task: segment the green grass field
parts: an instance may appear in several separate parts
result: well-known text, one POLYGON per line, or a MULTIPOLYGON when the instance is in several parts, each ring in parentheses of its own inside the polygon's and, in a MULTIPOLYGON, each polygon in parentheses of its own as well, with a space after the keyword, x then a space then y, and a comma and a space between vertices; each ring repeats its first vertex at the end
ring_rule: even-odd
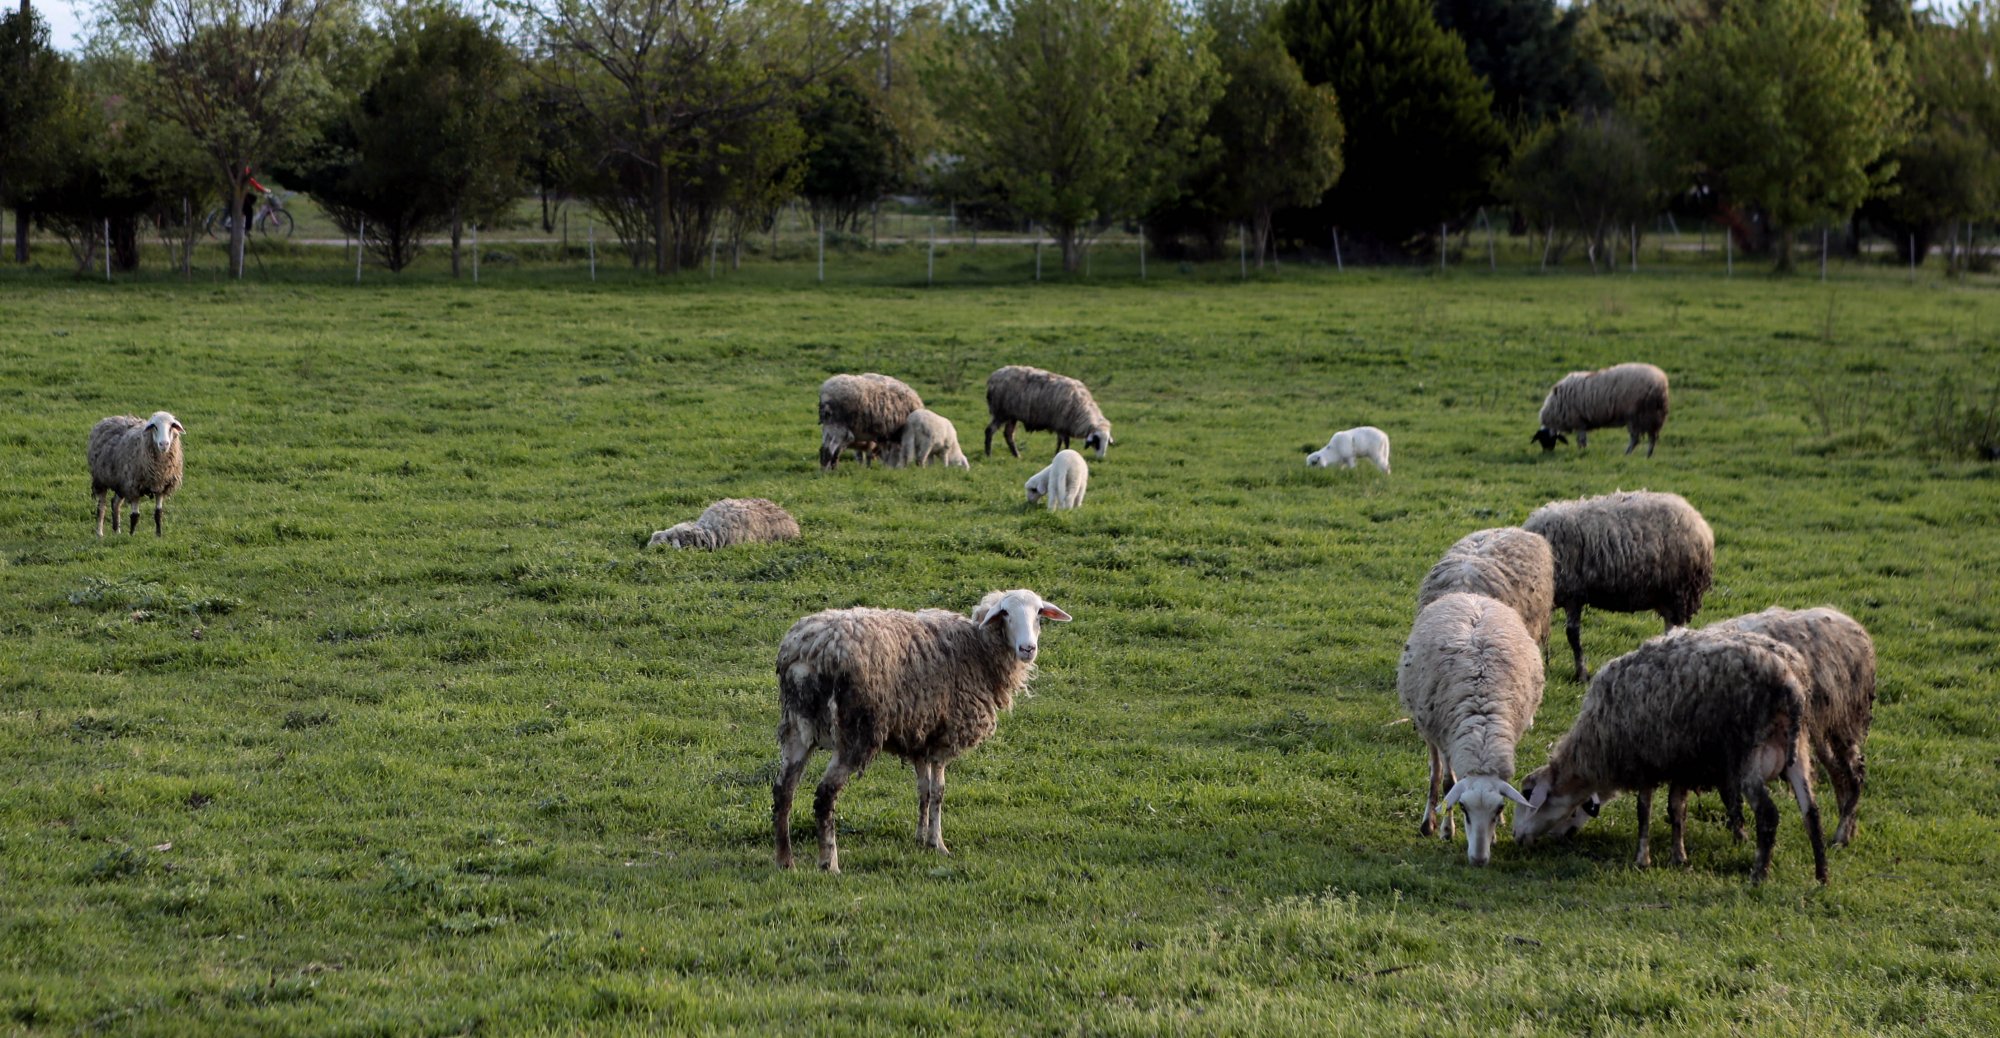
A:
MULTIPOLYGON (((589 283, 527 270, 473 285, 301 275, 245 285, 85 282, 45 270, 0 277, 0 769, 0 1031, 242 1034, 793 1033, 1990 1035, 2000 1030, 2000 867, 1994 838, 2000 779, 2000 481, 1972 451, 2000 387, 2000 307, 1990 286, 1908 286, 1891 272, 1811 279, 1314 273, 1288 267, 1282 279, 819 290, 754 280, 589 283), (1872 629, 1882 676, 1859 836, 1818 889, 1796 812, 1787 807, 1771 881, 1757 889, 1709 794, 1692 813, 1689 868, 1632 869, 1633 809, 1624 798, 1572 843, 1524 850, 1502 837, 1487 870, 1468 868, 1462 846, 1417 837, 1425 754, 1394 699, 1394 670, 1420 577, 1443 548, 1473 528, 1514 523, 1547 499, 1642 487, 1685 494, 1716 528, 1718 575, 1698 624, 1775 604, 1837 604, 1872 629), (987 589, 1030 585, 1077 617, 1045 631, 1036 691, 950 773, 946 858, 917 848, 911 770, 885 757, 841 799, 843 876, 777 871, 769 858, 778 639, 798 616, 837 605, 968 608, 987 589), (986 373, 1020 361, 1088 380, 1119 438, 1076 514, 1028 510, 1018 488, 1053 446, 1031 435, 1026 459, 978 456, 986 373), (816 472, 815 386, 830 372, 892 372, 958 424, 973 470, 816 472), (94 538, 83 439, 99 416, 166 408, 187 425, 187 478, 159 538, 94 538), (1622 456, 1620 432, 1545 457, 1527 442, 1544 388, 1564 371, 1635 358, 1673 374, 1674 410, 1656 457, 1622 456), (801 519, 804 541, 711 554, 646 551, 646 536, 725 496, 771 496, 801 519), (1300 451, 1362 422, 1390 431, 1396 473, 1307 471, 1300 451)), ((1569 725, 1582 695, 1559 651, 1524 769, 1569 725)), ((1655 617, 1587 613, 1586 650, 1601 662, 1659 631, 1655 617)))

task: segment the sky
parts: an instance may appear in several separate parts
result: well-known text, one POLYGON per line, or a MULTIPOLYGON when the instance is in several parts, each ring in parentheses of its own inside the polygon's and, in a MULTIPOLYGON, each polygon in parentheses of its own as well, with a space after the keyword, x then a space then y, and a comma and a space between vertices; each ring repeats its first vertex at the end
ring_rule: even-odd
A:
MULTIPOLYGON (((31 6, 50 27, 50 43, 58 50, 75 53, 81 50, 83 42, 83 34, 81 5, 68 0, 30 0, 31 6)), ((18 9, 17 3, 10 2, 6 5, 18 9)))

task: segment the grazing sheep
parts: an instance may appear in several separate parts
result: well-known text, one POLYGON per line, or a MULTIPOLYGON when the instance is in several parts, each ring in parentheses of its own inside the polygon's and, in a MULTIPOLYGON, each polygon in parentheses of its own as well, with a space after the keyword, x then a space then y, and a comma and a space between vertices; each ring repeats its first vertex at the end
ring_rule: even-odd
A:
POLYGON ((1515 526, 1474 531, 1451 546, 1431 569, 1419 588, 1418 612, 1445 594, 1460 591, 1484 595, 1501 601, 1517 611, 1536 645, 1545 647, 1553 610, 1555 587, 1553 555, 1546 539, 1515 526))
POLYGON ((1363 426, 1338 432, 1331 437, 1326 446, 1307 455, 1306 462, 1309 467, 1328 468, 1337 467, 1354 469, 1358 460, 1366 458, 1385 474, 1390 473, 1390 443, 1385 433, 1373 426, 1363 426))
POLYGON ((1025 484, 1028 503, 1033 504, 1045 498, 1050 510, 1079 508, 1083 502, 1088 479, 1088 466, 1082 455, 1073 450, 1065 449, 1056 454, 1050 465, 1029 478, 1025 484))
POLYGON ((940 829, 945 767, 996 731, 999 712, 1009 710, 1033 674, 1042 618, 1067 622, 1071 615, 1027 589, 987 593, 968 617, 937 608, 915 612, 862 608, 829 610, 802 618, 785 635, 776 658, 782 708, 778 736, 781 753, 780 774, 773 787, 773 819, 777 865, 792 867, 790 816, 794 792, 814 748, 831 749, 834 757, 816 791, 814 803, 822 869, 839 872, 835 832, 835 802, 843 787, 883 749, 912 763, 918 782, 917 842, 948 854, 940 829))
POLYGON ((1552 386, 1540 410, 1540 428, 1531 440, 1550 452, 1558 442, 1568 443, 1565 433, 1576 432, 1579 451, 1586 447, 1588 430, 1625 425, 1631 437, 1625 454, 1630 454, 1643 434, 1648 437, 1647 457, 1651 456, 1669 411, 1669 387, 1667 375, 1658 367, 1644 363, 1624 363, 1592 372, 1571 372, 1552 386))
POLYGON ((1526 805, 1529 800, 1512 785, 1517 742, 1531 725, 1542 698, 1544 682, 1541 653, 1516 610, 1504 603, 1483 595, 1457 592, 1445 594, 1420 611, 1400 659, 1397 674, 1399 697, 1428 748, 1430 768, 1427 800, 1420 832, 1428 837, 1435 825, 1447 840, 1452 836, 1451 808, 1456 804, 1465 810, 1468 860, 1477 867, 1488 863, 1495 832, 1507 800, 1526 805), (1447 773, 1453 783, 1440 808, 1439 793, 1447 773))
POLYGON ((666 545, 675 548, 698 548, 710 550, 743 544, 794 540, 800 537, 800 529, 795 519, 780 506, 766 499, 721 499, 706 508, 696 521, 681 523, 652 535, 648 546, 666 545))
POLYGON ((1857 814, 1866 774, 1863 746, 1871 723, 1876 681, 1875 650, 1867 630, 1845 613, 1827 606, 1799 611, 1773 607, 1762 612, 1720 621, 1704 629, 1719 631, 1748 631, 1765 635, 1798 650, 1809 665, 1810 677, 1806 726, 1817 764, 1827 775, 1836 792, 1840 820, 1831 842, 1844 846, 1852 840, 1858 825, 1857 814))
POLYGON ((163 536, 163 502, 179 488, 183 477, 182 423, 171 413, 159 410, 143 421, 132 415, 105 417, 93 426, 88 439, 87 457, 92 479, 92 491, 97 503, 97 536, 103 538, 106 496, 108 490, 113 531, 117 532, 120 501, 132 504, 127 534, 135 533, 139 516, 138 503, 142 497, 154 497, 156 536, 163 536))
POLYGON ((969 462, 960 447, 955 427, 946 417, 926 409, 919 409, 910 414, 900 442, 893 444, 885 456, 885 465, 892 468, 907 465, 928 466, 932 457, 940 457, 945 466, 969 469, 969 462))
POLYGON ((865 458, 864 449, 878 454, 882 446, 900 442, 910 413, 923 408, 922 400, 908 385, 891 377, 874 373, 858 375, 835 375, 824 381, 820 389, 818 416, 824 435, 819 461, 823 470, 835 469, 842 449, 855 447, 858 459, 865 458))
POLYGON ((1013 436, 1017 422, 1029 432, 1048 430, 1056 432, 1058 450, 1069 447, 1072 436, 1082 439, 1087 448, 1094 448, 1100 460, 1113 442, 1110 423, 1104 418, 1087 387, 1081 381, 1028 366, 1011 365, 995 370, 987 382, 987 399, 991 420, 985 431, 985 453, 990 457, 993 432, 1004 425, 1003 435, 1010 452, 1017 458, 1021 455, 1013 436))
POLYGON ((1530 515, 1522 527, 1547 539, 1555 561, 1555 605, 1567 611, 1567 637, 1574 654, 1577 680, 1586 680, 1588 675, 1580 638, 1581 613, 1585 605, 1617 612, 1656 611, 1669 629, 1686 624, 1699 609, 1714 576, 1714 536, 1707 522, 1687 501, 1675 494, 1634 491, 1546 504, 1530 515))
MULTIPOLYGON (((1552 832, 1567 836, 1618 791, 1635 791, 1639 834, 1636 865, 1649 866, 1649 828, 1653 790, 1662 783, 1670 786, 1669 813, 1677 835, 1684 827, 1686 796, 1691 789, 1718 789, 1734 825, 1740 827, 1743 798, 1755 804, 1758 843, 1753 883, 1766 877, 1780 815, 1764 786, 1781 777, 1788 781, 1803 815, 1820 884, 1827 881, 1825 846, 1813 786, 1807 737, 1809 665, 1796 649, 1758 633, 1709 629, 1674 631, 1648 640, 1637 649, 1606 664, 1592 682, 1574 727, 1556 743, 1546 764, 1520 784, 1529 804, 1514 814, 1513 836, 1524 845, 1552 832)), ((1685 862, 1684 848, 1676 838, 1675 862, 1685 862)))

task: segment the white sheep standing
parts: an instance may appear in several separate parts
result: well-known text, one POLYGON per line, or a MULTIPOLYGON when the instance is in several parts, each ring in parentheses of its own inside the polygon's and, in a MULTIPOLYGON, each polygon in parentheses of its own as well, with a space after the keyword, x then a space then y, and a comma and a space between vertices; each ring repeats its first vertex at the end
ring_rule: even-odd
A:
POLYGON ((834 807, 842 788, 884 750, 911 762, 916 771, 919 843, 947 854, 940 821, 947 765, 994 733, 1000 712, 1007 711, 1033 675, 1042 619, 1069 622, 1071 615, 1028 589, 989 592, 967 616, 936 608, 916 612, 863 608, 828 610, 802 618, 784 636, 776 658, 782 711, 779 725, 780 773, 772 788, 776 863, 786 869, 793 865, 789 820, 796 786, 815 747, 831 750, 834 756, 813 798, 822 869, 839 872, 834 807))
POLYGON ((1538 645, 1545 645, 1552 618, 1555 584, 1553 555, 1546 539, 1515 526, 1478 530, 1454 543, 1431 569, 1419 588, 1418 612, 1445 594, 1460 591, 1486 595, 1514 607, 1538 645))
POLYGON ((182 444, 183 425, 172 413, 158 410, 145 421, 129 415, 105 417, 95 424, 88 437, 87 458, 92 480, 92 491, 97 503, 97 537, 103 537, 107 491, 114 534, 117 530, 120 501, 130 502, 132 509, 127 534, 135 533, 139 517, 138 502, 142 497, 154 497, 156 536, 163 536, 163 502, 178 489, 183 479, 184 463, 182 444))
POLYGON ((1362 426, 1335 433, 1324 447, 1307 455, 1306 462, 1309 467, 1326 468, 1337 467, 1353 469, 1359 459, 1367 459, 1385 474, 1390 473, 1390 443, 1386 434, 1378 428, 1371 426, 1362 426))
POLYGON ((1452 834, 1451 809, 1456 805, 1465 810, 1468 860, 1477 867, 1488 864, 1495 830, 1508 800, 1525 805, 1529 800, 1512 785, 1517 742, 1532 725, 1544 691, 1541 652, 1518 613, 1504 602, 1482 595, 1454 591, 1438 598, 1420 612, 1400 658, 1397 675, 1399 697, 1428 748, 1430 764, 1428 794, 1420 832, 1429 836, 1435 827, 1448 840, 1452 834), (1440 788, 1449 778, 1450 792, 1439 802, 1440 788))
POLYGON ((1032 505, 1045 498, 1050 510, 1079 508, 1083 502, 1088 480, 1088 465, 1082 455, 1073 449, 1063 449, 1056 454, 1050 465, 1039 471, 1025 482, 1028 503, 1032 505))
POLYGON ((900 441, 892 445, 884 456, 885 466, 897 469, 906 465, 928 466, 932 458, 940 458, 945 466, 969 470, 969 461, 960 447, 955 426, 946 417, 927 409, 920 409, 910 413, 900 441))

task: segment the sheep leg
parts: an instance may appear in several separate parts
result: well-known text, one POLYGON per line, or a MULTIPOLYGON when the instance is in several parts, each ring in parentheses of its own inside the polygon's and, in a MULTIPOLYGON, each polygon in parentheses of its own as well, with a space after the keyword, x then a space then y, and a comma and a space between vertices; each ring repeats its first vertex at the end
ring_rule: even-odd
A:
POLYGON ((1436 747, 1427 745, 1429 771, 1428 794, 1420 825, 1420 835, 1426 837, 1432 835, 1436 828, 1437 806, 1440 801, 1443 766, 1441 756, 1436 747))
POLYGON ((1826 848, 1819 809, 1812 788, 1809 759, 1801 753, 1786 770, 1786 775, 1803 816, 1808 838, 1814 854, 1815 878, 1822 886, 1828 882, 1826 848))
POLYGON ((1005 423, 1002 431, 1004 439, 1013 457, 1020 458, 1020 452, 1015 441, 1015 432, 1017 421, 1010 420, 1005 423))
POLYGON ((1587 447, 1587 429, 1579 429, 1577 433, 1577 446, 1580 453, 1587 447))
POLYGON ((1650 867, 1650 848, 1649 844, 1651 807, 1654 791, 1651 787, 1635 792, 1638 833, 1638 842, 1634 865, 1641 869, 1650 867))
POLYGON ((989 458, 992 454, 992 443, 994 431, 1004 423, 999 419, 995 417, 986 428, 984 436, 985 450, 985 455, 989 458))
POLYGON ((1751 779, 1747 783, 1754 802, 1757 825, 1757 854, 1752 876, 1752 884, 1760 884, 1767 877, 1779 822, 1779 812, 1761 779, 1751 779))
POLYGON ((1735 840, 1742 843, 1746 838, 1742 808, 1742 795, 1732 784, 1726 784, 1718 790, 1724 802, 1726 819, 1735 840))
MULTIPOLYGON (((1632 427, 1629 431, 1630 438, 1628 444, 1625 455, 1629 456, 1637 446, 1641 435, 1637 427, 1632 427)), ((1648 457, 1652 453, 1649 446, 1648 457)))
POLYGON ((1582 605, 1574 605, 1566 608, 1567 614, 1566 634, 1574 656, 1577 682, 1586 682, 1589 677, 1580 636, 1582 605))
MULTIPOLYGON (((1438 830, 1442 839, 1449 841, 1453 838, 1455 827, 1455 815, 1450 809, 1440 811, 1438 822, 1438 830)), ((1446 765, 1440 768, 1444 776, 1444 785, 1447 793, 1451 787, 1456 786, 1457 778, 1455 773, 1446 765)))
POLYGON ((1685 836, 1687 804, 1690 791, 1686 787, 1670 787, 1668 811, 1672 834, 1671 858, 1675 865, 1685 865, 1688 860, 1685 844, 1685 836))
POLYGON ((156 530, 156 537, 163 537, 163 501, 156 499, 154 515, 156 530))
POLYGON ((1057 442, 1056 446, 1058 451, 1069 448, 1070 442, 1070 435, 1066 432, 1057 431, 1057 442))
POLYGON ((776 863, 781 868, 791 869, 793 862, 790 829, 790 821, 795 792, 813 750, 813 741, 788 719, 780 725, 781 756, 780 775, 773 785, 773 819, 776 863))
POLYGON ((133 499, 130 503, 131 510, 126 532, 128 536, 136 534, 136 529, 140 514, 137 499, 133 499))
MULTIPOLYGON (((101 539, 104 534, 104 521, 107 490, 100 488, 94 490, 96 500, 97 522, 97 536, 101 539)), ((111 503, 111 509, 115 534, 117 518, 117 503, 114 497, 111 503)))
POLYGON ((920 845, 929 846, 930 821, 932 810, 932 795, 931 762, 919 759, 912 762, 915 775, 917 794, 918 816, 916 827, 916 839, 920 845))
POLYGON ((1840 821, 1830 842, 1845 847, 1856 833, 1858 805, 1865 776, 1864 757, 1858 750, 1841 739, 1831 739, 1830 745, 1831 752, 1821 761, 1835 790, 1840 821))
POLYGON ((1656 447, 1659 433, 1655 430, 1648 433, 1648 441, 1647 458, 1653 457, 1654 448, 1656 447))
POLYGON ((839 873, 837 850, 835 804, 838 796, 848 781, 866 768, 867 757, 856 758, 845 751, 838 751, 818 786, 815 795, 815 811, 820 851, 820 865, 823 870, 833 873, 839 873))
POLYGON ((933 766, 932 777, 932 803, 930 815, 929 845, 942 854, 951 854, 942 837, 942 803, 945 793, 945 775, 946 763, 937 761, 933 766))

